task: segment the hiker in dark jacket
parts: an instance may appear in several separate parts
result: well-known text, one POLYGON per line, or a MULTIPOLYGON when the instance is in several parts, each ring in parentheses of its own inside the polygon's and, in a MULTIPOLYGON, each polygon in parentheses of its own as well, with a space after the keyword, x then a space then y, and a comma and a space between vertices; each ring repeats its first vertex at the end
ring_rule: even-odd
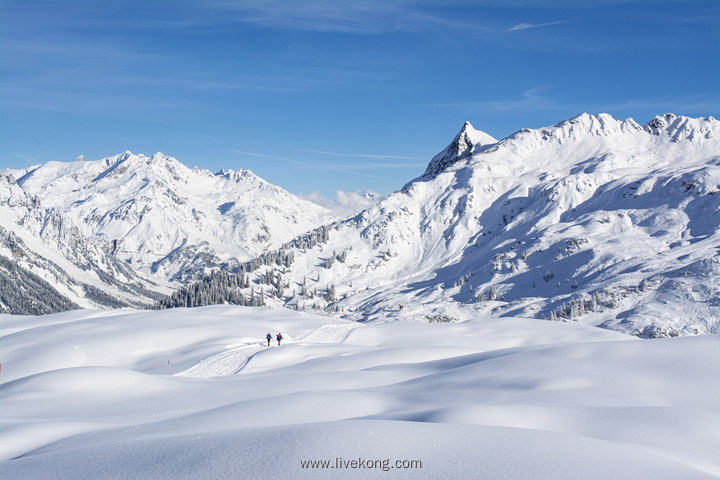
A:
POLYGON ((283 338, 281 334, 282 333, 278 333, 276 336, 277 341, 278 345, 280 345, 283 338))

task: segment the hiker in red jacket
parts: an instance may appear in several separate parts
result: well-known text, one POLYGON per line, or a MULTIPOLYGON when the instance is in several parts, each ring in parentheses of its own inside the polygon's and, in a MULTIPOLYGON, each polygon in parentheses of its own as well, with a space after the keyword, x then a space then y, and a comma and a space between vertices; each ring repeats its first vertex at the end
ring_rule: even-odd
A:
POLYGON ((277 341, 278 345, 278 347, 281 343, 281 341, 283 338, 281 334, 282 333, 278 333, 276 336, 277 341))

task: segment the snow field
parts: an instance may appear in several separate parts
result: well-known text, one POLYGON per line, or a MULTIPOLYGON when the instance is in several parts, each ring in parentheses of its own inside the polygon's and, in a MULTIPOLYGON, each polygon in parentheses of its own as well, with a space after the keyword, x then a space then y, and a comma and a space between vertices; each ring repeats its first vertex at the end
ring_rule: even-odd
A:
MULTIPOLYGON (((274 334, 269 344, 265 342, 259 344, 255 343, 247 344, 238 347, 228 346, 229 350, 203 360, 199 363, 177 375, 181 376, 199 378, 207 378, 240 373, 252 358, 254 362, 253 367, 257 370, 257 362, 254 357, 266 349, 278 345, 274 334)), ((341 343, 351 330, 357 327, 353 324, 347 325, 325 325, 303 336, 302 343, 341 343)), ((274 354, 270 364, 277 368, 279 359, 274 354)), ((283 346, 293 341, 285 336, 282 341, 283 346)), ((297 362, 298 355, 295 351, 295 355, 291 356, 291 362, 297 362)))
POLYGON ((720 339, 715 336, 646 340, 577 324, 514 318, 476 319, 460 323, 395 322, 379 324, 357 324, 327 317, 270 309, 218 306, 160 311, 78 311, 39 317, 0 316, 0 459, 0 474, 5 478, 425 478, 663 478, 720 478, 717 446, 720 442, 720 339), (340 468, 335 459, 421 460, 422 469, 340 468), (263 347, 266 332, 285 336, 282 346, 263 347), (304 460, 328 460, 334 468, 302 468, 304 460))

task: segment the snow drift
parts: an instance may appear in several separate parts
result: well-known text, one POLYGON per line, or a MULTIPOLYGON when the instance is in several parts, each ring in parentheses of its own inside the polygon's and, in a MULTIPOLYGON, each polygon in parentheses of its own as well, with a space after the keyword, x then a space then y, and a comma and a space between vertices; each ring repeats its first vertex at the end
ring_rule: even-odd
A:
POLYGON ((160 311, 77 311, 38 317, 0 315, 0 341, 2 345, 0 468, 6 478, 337 478, 535 478, 539 479, 718 478, 720 471, 716 448, 720 424, 718 368, 720 347, 716 335, 648 341, 578 324, 505 317, 456 323, 403 322, 360 324, 325 316, 258 308, 220 306, 160 311), (241 365, 225 363, 226 369, 193 370, 204 361, 243 356, 241 365), (288 343, 266 347, 266 332, 282 332, 288 343))

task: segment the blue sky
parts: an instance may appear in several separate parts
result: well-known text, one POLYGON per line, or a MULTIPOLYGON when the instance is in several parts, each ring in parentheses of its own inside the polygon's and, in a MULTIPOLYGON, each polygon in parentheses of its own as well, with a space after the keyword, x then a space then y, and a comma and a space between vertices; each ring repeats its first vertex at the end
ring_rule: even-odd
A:
POLYGON ((583 112, 606 113, 644 123, 665 112, 691 116, 720 115, 720 2, 714 0, 650 1, 410 0, 322 1, 187 1, 119 0, 71 1, 0 0, 0 167, 21 168, 49 161, 71 161, 83 153, 88 161, 128 151, 149 155, 160 150, 185 164, 213 170, 246 168, 293 193, 333 196, 336 190, 370 189, 382 193, 392 192, 423 172, 430 158, 444 148, 466 121, 500 139, 520 129, 548 126, 583 112))

